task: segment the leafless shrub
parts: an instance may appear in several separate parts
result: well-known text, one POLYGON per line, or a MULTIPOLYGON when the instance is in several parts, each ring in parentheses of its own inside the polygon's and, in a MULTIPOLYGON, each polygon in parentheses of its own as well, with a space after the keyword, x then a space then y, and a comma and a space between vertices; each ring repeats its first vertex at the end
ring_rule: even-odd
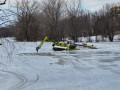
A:
POLYGON ((50 38, 55 40, 59 40, 61 38, 60 31, 61 33, 60 27, 61 17, 63 12, 61 11, 63 11, 64 1, 62 0, 45 0, 47 1, 43 1, 43 14, 45 15, 47 22, 45 23, 48 28, 48 33, 47 33, 50 38))

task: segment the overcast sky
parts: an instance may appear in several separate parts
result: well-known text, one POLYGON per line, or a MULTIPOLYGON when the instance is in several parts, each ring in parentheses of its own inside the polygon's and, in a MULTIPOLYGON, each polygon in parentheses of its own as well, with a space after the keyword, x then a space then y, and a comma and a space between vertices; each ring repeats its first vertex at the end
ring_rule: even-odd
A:
POLYGON ((103 7, 103 5, 105 5, 107 3, 116 3, 120 2, 120 0, 82 0, 82 1, 84 8, 89 9, 87 10, 93 11, 97 10, 103 7))
MULTIPOLYGON (((107 3, 115 3, 120 2, 120 0, 82 0, 82 4, 84 8, 90 10, 90 11, 94 11, 99 9, 104 5, 107 3)), ((7 2, 7 4, 11 4, 15 2, 17 0, 7 0, 6 4, 7 2)), ((0 0, 0 1, 4 1, 5 0, 0 0)), ((68 1, 69 1, 70 0, 68 0, 68 1)), ((7 5, 6 6, 7 8, 7 5)), ((4 7, 5 7, 5 6, 4 5, 4 7)))

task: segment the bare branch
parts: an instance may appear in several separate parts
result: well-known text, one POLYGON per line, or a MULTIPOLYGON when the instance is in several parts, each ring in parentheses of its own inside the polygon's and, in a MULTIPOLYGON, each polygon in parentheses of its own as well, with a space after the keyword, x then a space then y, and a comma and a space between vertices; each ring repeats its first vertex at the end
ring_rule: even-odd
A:
POLYGON ((0 5, 2 5, 6 4, 6 1, 8 0, 6 0, 2 3, 0 3, 0 5))

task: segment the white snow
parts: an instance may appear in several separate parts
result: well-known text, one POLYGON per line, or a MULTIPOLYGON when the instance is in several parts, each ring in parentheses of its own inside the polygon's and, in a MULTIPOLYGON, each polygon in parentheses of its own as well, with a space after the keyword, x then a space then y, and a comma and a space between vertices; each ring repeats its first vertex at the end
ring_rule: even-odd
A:
MULTIPOLYGON (((96 36, 91 36, 90 39, 92 42, 96 42, 96 38, 97 36, 97 41, 100 41, 98 42, 102 41, 102 36, 100 35, 96 36)), ((89 37, 79 37, 78 40, 80 42, 88 42, 89 41, 89 37)), ((115 35, 114 37, 114 41, 116 41, 120 40, 120 35, 115 35)), ((108 37, 104 37, 103 40, 109 42, 109 38, 108 37)))
POLYGON ((53 51, 52 48, 52 43, 50 42, 45 42, 37 54, 36 49, 40 42, 17 42, 12 39, 9 38, 9 42, 5 40, 0 41, 3 45, 0 46, 0 60, 3 64, 0 65, 0 90, 120 90, 120 84, 119 86, 120 80, 120 42, 108 42, 90 43, 86 43, 89 45, 93 45, 99 49, 96 49, 80 48, 80 50, 66 51, 53 51))

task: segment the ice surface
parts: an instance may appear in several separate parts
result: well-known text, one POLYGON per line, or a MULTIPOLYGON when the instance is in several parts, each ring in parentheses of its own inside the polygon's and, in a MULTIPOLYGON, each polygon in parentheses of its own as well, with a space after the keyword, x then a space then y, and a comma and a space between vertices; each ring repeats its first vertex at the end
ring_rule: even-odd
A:
POLYGON ((88 43, 88 45, 93 45, 99 49, 96 49, 80 48, 80 50, 66 51, 53 51, 52 48, 52 43, 50 42, 45 42, 37 54, 36 49, 40 42, 14 42, 14 40, 9 38, 10 42, 5 41, 1 47, 0 45, 0 61, 7 66, 0 65, 1 70, 7 72, 0 72, 0 90, 120 90, 120 42, 106 42, 92 43, 88 43))
POLYGON ((12 72, 4 71, 0 71, 0 90, 10 90, 17 89, 21 84, 22 86, 22 84, 24 81, 21 77, 12 72))

